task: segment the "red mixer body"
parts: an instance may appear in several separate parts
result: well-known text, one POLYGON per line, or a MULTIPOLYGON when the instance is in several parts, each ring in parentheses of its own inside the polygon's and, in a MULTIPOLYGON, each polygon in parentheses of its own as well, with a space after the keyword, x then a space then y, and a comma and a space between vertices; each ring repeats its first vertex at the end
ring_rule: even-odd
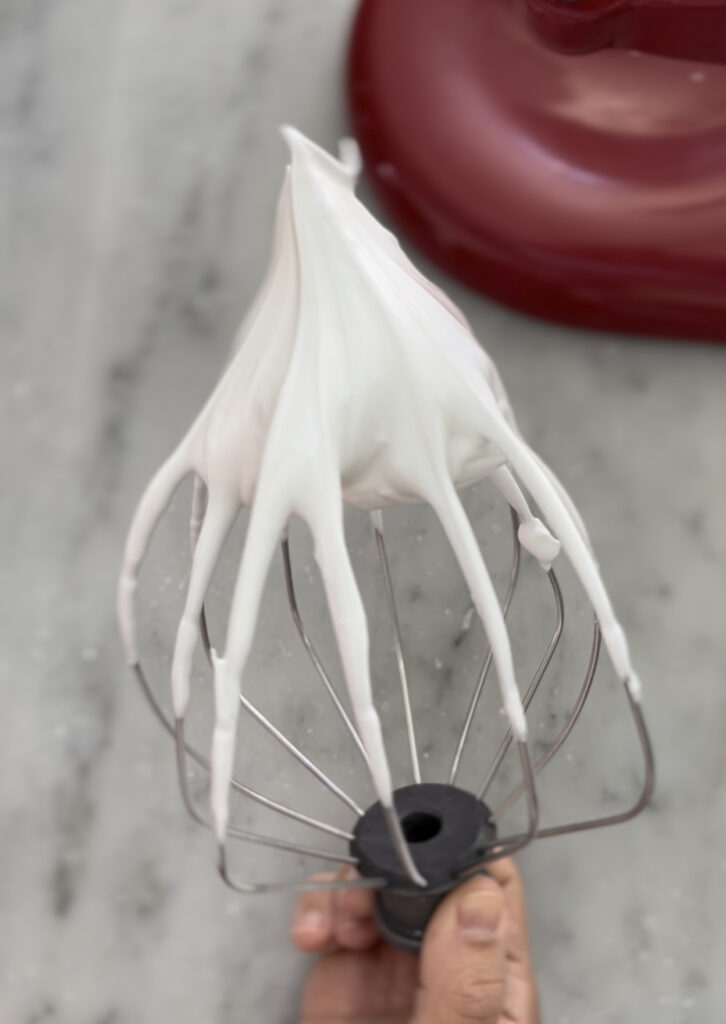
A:
POLYGON ((451 273, 490 296, 529 313, 567 323, 614 330, 726 342, 726 4, 710 0, 408 0, 362 0, 354 25, 349 53, 348 84, 352 120, 368 172, 385 206, 412 241, 451 273))

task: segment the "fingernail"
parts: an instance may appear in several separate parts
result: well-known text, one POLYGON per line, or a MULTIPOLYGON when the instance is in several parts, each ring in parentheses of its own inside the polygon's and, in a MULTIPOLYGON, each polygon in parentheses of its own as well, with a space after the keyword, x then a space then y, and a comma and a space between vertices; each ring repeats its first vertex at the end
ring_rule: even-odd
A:
POLYGON ((458 926, 466 942, 473 943, 486 943, 492 941, 502 916, 503 910, 503 899, 499 892, 490 891, 471 893, 464 897, 458 908, 458 926))
POLYGON ((318 910, 309 910, 302 913, 296 918, 294 926, 295 931, 316 932, 322 932, 326 924, 326 918, 324 913, 318 910))

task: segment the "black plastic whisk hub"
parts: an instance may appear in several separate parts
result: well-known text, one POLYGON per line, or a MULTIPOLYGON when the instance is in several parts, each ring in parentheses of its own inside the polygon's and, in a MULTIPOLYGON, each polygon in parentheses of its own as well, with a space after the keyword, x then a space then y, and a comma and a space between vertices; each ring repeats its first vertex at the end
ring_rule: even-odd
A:
POLYGON ((481 863, 487 851, 496 840, 496 831, 489 808, 472 794, 452 785, 421 782, 398 789, 394 795, 394 804, 416 866, 427 882, 426 888, 414 885, 406 876, 392 842, 381 804, 376 802, 358 819, 350 846, 351 855, 356 858, 359 872, 363 877, 383 878, 387 885, 376 892, 376 910, 379 927, 384 937, 395 946, 413 952, 419 949, 427 923, 443 897, 461 881, 461 876, 481 863))

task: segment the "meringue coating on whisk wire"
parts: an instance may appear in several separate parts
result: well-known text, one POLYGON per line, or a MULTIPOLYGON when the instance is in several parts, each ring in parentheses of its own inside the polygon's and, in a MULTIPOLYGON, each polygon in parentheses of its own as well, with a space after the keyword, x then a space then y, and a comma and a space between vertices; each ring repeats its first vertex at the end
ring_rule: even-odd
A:
MULTIPOLYGON (((212 822, 221 849, 229 830, 229 793, 240 705, 245 706, 245 675, 269 564, 292 516, 301 517, 310 527, 352 707, 351 731, 357 737, 407 878, 424 885, 394 810, 392 780, 371 687, 368 623, 344 538, 343 502, 371 511, 376 538, 383 540, 382 508, 403 503, 427 502, 440 520, 485 629, 512 737, 526 749, 527 726, 504 615, 457 488, 489 477, 516 514, 519 542, 548 572, 562 547, 592 604, 609 657, 635 705, 640 699, 640 686, 580 518, 561 484, 520 436, 500 377, 459 310, 413 266, 395 239, 357 200, 354 190, 359 161, 349 140, 339 161, 290 127, 283 130, 291 156, 281 191, 273 252, 264 282, 238 334, 232 357, 213 393, 183 439, 150 482, 135 513, 126 544, 118 591, 119 620, 128 662, 139 667, 134 602, 138 575, 155 527, 183 478, 195 474, 191 530, 193 549, 191 574, 173 655, 172 690, 175 722, 184 722, 204 600, 223 544, 242 505, 250 508, 249 524, 230 609, 224 651, 213 651, 215 718, 210 762, 212 822), (532 496, 547 525, 533 514, 523 488, 532 496)), ((409 708, 407 717, 416 781, 420 781, 409 708)))

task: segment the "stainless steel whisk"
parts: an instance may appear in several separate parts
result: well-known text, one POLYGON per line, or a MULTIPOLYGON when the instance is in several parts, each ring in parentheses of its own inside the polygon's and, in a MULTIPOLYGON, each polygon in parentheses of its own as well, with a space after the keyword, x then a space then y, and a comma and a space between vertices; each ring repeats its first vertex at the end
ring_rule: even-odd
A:
MULTIPOLYGON (((413 784, 397 789, 396 802, 404 836, 427 883, 420 887, 398 854, 396 836, 389 832, 378 802, 365 810, 246 697, 240 694, 241 706, 272 738, 335 796, 355 819, 351 831, 320 820, 262 794, 233 776, 232 790, 272 811, 337 840, 346 851, 337 853, 230 826, 227 838, 331 862, 344 870, 332 881, 315 881, 306 876, 296 881, 246 882, 231 876, 224 847, 220 851, 219 870, 227 886, 240 893, 260 893, 281 890, 365 887, 377 890, 378 923, 390 942, 409 950, 418 949, 427 922, 444 894, 495 859, 513 854, 534 840, 614 825, 634 818, 648 803, 654 784, 653 755, 641 707, 624 687, 643 757, 644 775, 641 791, 631 807, 616 813, 541 828, 539 822, 536 778, 560 750, 580 717, 596 676, 602 636, 595 616, 585 674, 566 720, 544 752, 533 761, 526 743, 518 742, 522 779, 492 809, 485 802, 514 738, 508 729, 482 776, 481 786, 473 793, 458 787, 462 759, 492 666, 491 650, 483 657, 454 748, 447 777, 439 783, 423 782, 407 668, 389 561, 380 516, 374 516, 373 529, 384 593, 393 631, 393 644, 413 784), (527 801, 527 827, 520 833, 499 837, 496 824, 521 796, 527 801)), ((280 546, 287 602, 295 629, 318 679, 344 729, 366 764, 369 758, 359 734, 304 624, 295 588, 290 538, 286 534, 280 546)), ((189 762, 208 770, 210 761, 185 736, 184 720, 169 718, 150 684, 140 661, 133 670, 153 713, 174 741, 179 788, 186 811, 196 823, 212 830, 212 824, 196 804, 189 787, 189 762)), ((554 657, 564 631, 565 609, 561 587, 554 568, 547 571, 555 622, 542 657, 522 700, 528 711, 554 657)), ((519 582, 522 549, 518 536, 519 516, 511 508, 512 556, 502 610, 507 616, 519 582)), ((198 620, 201 643, 211 668, 212 653, 205 609, 198 620)))
POLYGON ((242 893, 291 887, 289 883, 254 883, 233 878, 227 858, 227 840, 237 839, 297 854, 311 854, 357 870, 357 875, 319 884, 302 877, 292 888, 365 886, 376 890, 380 928, 397 944, 415 949, 441 895, 496 858, 512 854, 533 840, 627 821, 645 806, 653 786, 653 758, 640 704, 640 685, 578 513, 559 481, 521 437, 496 367, 474 338, 463 313, 413 266, 390 233, 375 221, 353 194, 358 167, 354 143, 347 142, 338 161, 290 128, 283 130, 293 156, 282 187, 272 259, 259 295, 241 329, 230 363, 202 412, 143 493, 128 536, 119 586, 119 616, 127 657, 157 717, 174 738, 182 798, 192 818, 216 831, 220 871, 226 883, 242 893), (383 508, 420 503, 433 509, 464 577, 489 645, 466 712, 447 778, 438 783, 423 782, 406 664, 383 526, 383 508), (378 800, 364 809, 251 702, 243 687, 269 563, 280 540, 286 590, 294 624, 320 681, 369 771, 378 800), (540 829, 536 777, 569 737, 591 690, 600 652, 601 636, 630 705, 645 763, 642 793, 629 811, 540 829), (135 596, 139 572, 156 526, 182 479, 195 477, 191 520, 192 566, 172 662, 173 721, 167 718, 147 682, 136 636, 135 596), (413 783, 394 790, 371 680, 366 613, 347 549, 342 512, 344 503, 369 511, 391 624, 413 783), (563 629, 564 605, 553 563, 563 549, 596 613, 589 659, 577 699, 557 737, 533 764, 530 757, 525 714, 554 656, 563 629), (234 740, 241 707, 343 804, 356 819, 349 832, 261 794, 233 776, 234 740), (522 546, 546 572, 556 613, 554 631, 523 699, 518 689, 506 620, 519 575, 522 546), (352 710, 349 716, 303 622, 293 580, 288 523, 295 516, 306 523, 312 536, 352 710), (487 478, 510 506, 514 545, 508 590, 501 606, 461 498, 460 490, 487 478), (457 786, 462 758, 492 664, 495 669, 509 728, 475 793, 457 786), (223 546, 241 505, 250 508, 248 530, 229 612, 225 651, 218 656, 209 638, 204 603, 223 546), (337 855, 229 825, 229 788, 289 819, 349 844, 337 855), (209 761, 184 735, 194 653, 200 638, 214 675, 215 724, 209 761), (511 745, 516 744, 522 779, 501 804, 491 809, 485 801, 511 745), (188 780, 188 760, 210 770, 211 821, 195 806, 188 780), (523 795, 527 808, 525 830, 501 837, 497 831, 503 812, 523 795), (546 525, 533 513, 525 489, 539 508, 546 525))

